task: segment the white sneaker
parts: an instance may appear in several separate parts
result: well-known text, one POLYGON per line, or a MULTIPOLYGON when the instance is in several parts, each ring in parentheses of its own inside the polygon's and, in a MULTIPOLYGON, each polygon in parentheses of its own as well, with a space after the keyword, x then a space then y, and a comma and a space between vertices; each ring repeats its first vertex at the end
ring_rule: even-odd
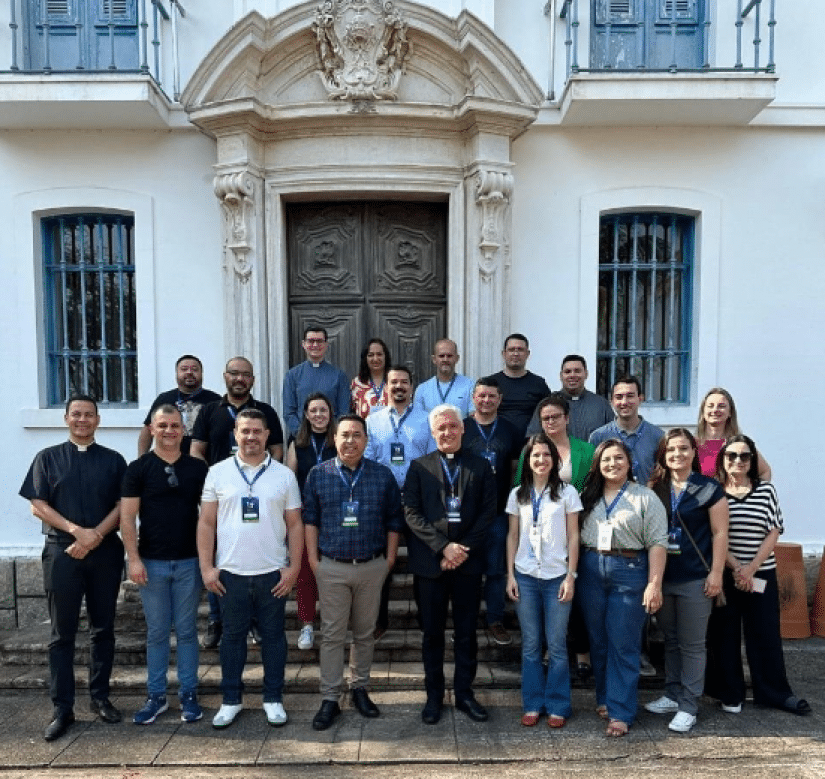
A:
POLYGON ((274 726, 281 726, 286 724, 288 720, 288 717, 282 704, 278 702, 263 702, 263 708, 269 723, 274 726))
POLYGON ((686 733, 690 731, 697 721, 697 717, 686 712, 678 711, 669 724, 669 730, 680 733, 686 733))
POLYGON ((221 729, 230 726, 243 708, 242 704, 222 704, 219 710, 213 718, 212 722, 213 728, 221 729))
POLYGON ((721 704, 721 710, 728 713, 737 714, 741 713, 742 709, 742 703, 734 705, 729 705, 721 704))
POLYGON ((644 705, 644 708, 651 713, 659 714, 674 713, 678 711, 678 703, 674 701, 666 696, 663 696, 658 699, 644 705))
POLYGON ((314 635, 313 626, 310 624, 305 624, 301 630, 297 644, 297 647, 302 650, 308 650, 312 648, 314 643, 314 635))

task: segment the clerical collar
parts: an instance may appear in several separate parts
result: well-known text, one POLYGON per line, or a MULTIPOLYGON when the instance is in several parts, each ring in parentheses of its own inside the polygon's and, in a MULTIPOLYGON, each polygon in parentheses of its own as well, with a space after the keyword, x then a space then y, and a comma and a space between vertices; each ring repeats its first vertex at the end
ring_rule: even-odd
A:
POLYGON ((70 437, 69 442, 73 444, 79 452, 86 452, 90 446, 91 446, 95 443, 94 439, 88 444, 81 444, 75 441, 70 437))

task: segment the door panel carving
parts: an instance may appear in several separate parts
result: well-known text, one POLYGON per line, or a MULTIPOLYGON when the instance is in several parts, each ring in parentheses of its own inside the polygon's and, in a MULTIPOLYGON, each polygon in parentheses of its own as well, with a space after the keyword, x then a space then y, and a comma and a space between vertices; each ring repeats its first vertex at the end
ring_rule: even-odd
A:
POLYGON ((350 203, 290 204, 286 206, 289 255, 290 365, 305 359, 300 344, 304 326, 315 323, 328 329, 330 341, 329 359, 353 376, 357 371, 361 348, 370 337, 381 337, 388 344, 394 362, 410 366, 417 384, 432 375, 430 356, 434 342, 446 334, 446 203, 350 203))

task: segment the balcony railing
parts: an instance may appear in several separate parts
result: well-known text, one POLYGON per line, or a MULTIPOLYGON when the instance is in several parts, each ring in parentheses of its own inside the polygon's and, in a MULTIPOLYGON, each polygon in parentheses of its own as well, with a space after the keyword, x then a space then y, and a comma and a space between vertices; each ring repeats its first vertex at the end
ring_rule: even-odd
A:
MULTIPOLYGON (((556 19, 564 20, 566 59, 565 82, 577 73, 636 73, 640 72, 665 73, 713 72, 775 73, 775 0, 737 0, 735 15, 729 22, 735 34, 736 61, 729 65, 711 65, 708 54, 713 33, 710 18, 696 19, 695 32, 701 53, 701 62, 684 56, 684 46, 677 45, 685 28, 685 19, 679 16, 680 5, 674 0, 663 6, 672 13, 669 19, 659 19, 656 26, 660 41, 669 37, 669 47, 660 46, 658 61, 652 63, 647 48, 653 35, 642 29, 645 21, 632 18, 613 20, 608 11, 600 25, 601 34, 599 38, 602 48, 597 52, 589 41, 594 34, 592 24, 585 41, 590 47, 590 54, 585 61, 581 61, 579 0, 548 0, 543 13, 551 19, 550 36, 550 66, 548 100, 555 101, 555 58, 557 42, 556 19), (635 32, 629 51, 623 50, 620 55, 616 41, 621 35, 635 32), (624 64, 629 57, 636 60, 630 67, 624 64), (768 60, 762 65, 766 47, 768 60), (669 31, 661 36, 661 30, 667 27, 669 31), (594 63, 597 53, 602 62, 594 63), (764 41, 767 27, 767 47, 764 41)), ((589 14, 591 4, 586 0, 589 14)))
POLYGON ((112 73, 149 75, 163 90, 163 73, 171 78, 173 99, 178 102, 181 93, 178 22, 187 15, 180 0, 136 0, 136 16, 128 19, 118 15, 114 0, 102 4, 103 17, 93 17, 86 6, 98 5, 90 2, 78 3, 76 15, 62 17, 44 0, 10 0, 11 64, 7 73, 52 74, 89 74, 112 73), (162 63, 162 50, 171 46, 171 75, 168 64, 162 63))

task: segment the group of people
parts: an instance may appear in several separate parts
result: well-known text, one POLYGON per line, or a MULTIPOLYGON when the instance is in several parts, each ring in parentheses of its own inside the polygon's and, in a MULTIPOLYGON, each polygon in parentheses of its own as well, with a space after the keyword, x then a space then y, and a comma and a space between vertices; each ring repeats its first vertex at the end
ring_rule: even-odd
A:
POLYGON ((739 647, 743 627, 755 701, 806 714, 811 707, 792 693, 784 673, 773 549, 783 523, 767 464, 748 437, 740 436, 732 398, 721 388, 707 393, 700 416, 699 442, 683 427, 665 433, 639 416, 642 386, 634 376, 617 378, 609 401, 587 390, 585 358, 570 354, 561 362, 561 392, 551 393, 545 380, 526 369, 530 342, 519 333, 504 340, 502 372, 474 381, 456 372, 458 346, 447 338, 433 345, 434 377, 415 388, 409 367, 392 364, 387 344, 375 337, 362 350, 359 374, 352 380, 325 359, 329 339, 323 327, 309 327, 302 335, 306 361, 288 371, 282 388, 285 432, 273 407, 252 397, 255 369, 243 356, 227 361, 223 397, 203 388, 201 360, 186 354, 176 364, 176 388, 157 396, 138 438, 138 459, 127 466, 122 456, 94 441, 100 419, 95 399, 79 394, 65 404, 69 440, 38 453, 20 490, 47 534, 42 563, 52 627, 49 654, 54 713, 43 736, 59 739, 74 722, 74 645, 84 596, 90 629, 89 688, 92 712, 111 724, 123 717, 109 699, 116 603, 126 555, 128 577, 139 586, 147 627, 147 699, 132 721, 148 725, 169 708, 167 684, 172 626, 175 632, 180 718, 187 723, 203 718, 196 686, 200 646, 220 649, 222 702, 212 726, 228 728, 242 711, 249 632, 261 648, 264 716, 273 727, 287 723, 283 695, 286 658, 285 601, 295 589, 301 626, 297 647, 312 649, 320 610, 320 706, 311 725, 324 731, 340 716, 347 629, 351 629, 349 694, 353 708, 369 719, 381 714, 368 692, 374 646, 388 628, 389 584, 400 544, 406 545, 422 639, 426 700, 420 716, 428 725, 440 721, 446 690, 444 663, 448 614, 452 609, 454 706, 476 722, 489 716, 472 691, 477 665, 477 623, 484 598, 489 636, 499 645, 512 642, 504 623, 506 595, 514 601, 522 635, 523 724, 562 727, 571 714, 568 633, 579 673, 592 669, 596 684, 596 710, 612 736, 624 735, 635 719, 642 632, 647 615, 657 612, 665 637, 666 694, 646 708, 674 714, 670 729, 686 732, 693 726, 703 685, 730 712, 741 710, 745 692, 739 647), (203 588, 210 600, 207 633, 199 644, 196 618, 203 588), (728 603, 711 611, 711 600, 723 591, 728 603))

